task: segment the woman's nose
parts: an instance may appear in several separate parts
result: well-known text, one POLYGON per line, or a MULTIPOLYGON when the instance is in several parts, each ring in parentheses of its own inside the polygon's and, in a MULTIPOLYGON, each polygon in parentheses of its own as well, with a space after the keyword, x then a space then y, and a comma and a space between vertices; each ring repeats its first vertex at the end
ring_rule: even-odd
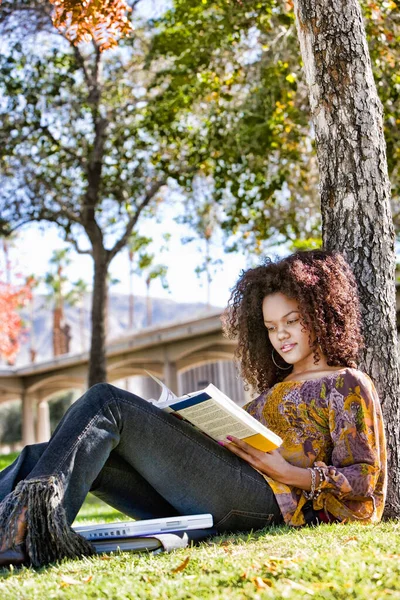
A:
POLYGON ((282 326, 278 328, 278 332, 277 333, 278 339, 284 339, 288 337, 288 333, 284 326, 282 326))

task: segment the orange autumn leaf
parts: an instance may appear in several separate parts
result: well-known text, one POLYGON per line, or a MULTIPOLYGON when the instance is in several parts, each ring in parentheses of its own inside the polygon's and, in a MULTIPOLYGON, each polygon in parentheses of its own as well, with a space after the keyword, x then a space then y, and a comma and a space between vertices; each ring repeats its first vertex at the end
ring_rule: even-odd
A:
POLYGON ((187 566, 190 560, 189 556, 188 558, 187 556, 182 563, 177 567, 171 570, 172 573, 177 573, 183 571, 187 566))

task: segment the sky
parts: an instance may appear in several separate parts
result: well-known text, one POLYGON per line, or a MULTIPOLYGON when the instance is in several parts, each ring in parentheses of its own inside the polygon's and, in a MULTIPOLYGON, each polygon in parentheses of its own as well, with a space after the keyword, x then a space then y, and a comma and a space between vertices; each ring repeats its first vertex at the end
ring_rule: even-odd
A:
MULTIPOLYGON (((207 290, 204 273, 200 278, 196 276, 195 269, 202 261, 201 245, 199 241, 182 245, 181 238, 193 232, 183 226, 175 223, 172 212, 163 215, 162 223, 144 223, 139 230, 139 234, 152 236, 155 241, 152 247, 156 255, 155 262, 165 264, 168 268, 167 279, 169 290, 164 290, 159 280, 152 282, 151 295, 181 302, 207 302, 207 290), (157 253, 157 239, 160 245, 165 244, 161 236, 167 232, 172 234, 167 250, 157 253)), ((43 277, 50 267, 49 260, 54 250, 59 250, 67 246, 61 237, 57 227, 46 224, 43 229, 35 225, 26 226, 20 230, 18 236, 10 250, 10 256, 14 271, 26 275, 32 274, 43 277)), ((243 253, 233 254, 225 254, 221 242, 216 242, 212 250, 213 258, 223 260, 214 276, 210 292, 210 301, 213 306, 225 306, 229 298, 231 289, 240 275, 240 271, 250 265, 243 253)), ((120 281, 111 288, 112 293, 129 294, 129 266, 128 255, 126 249, 120 252, 111 264, 110 269, 111 277, 120 281)), ((92 281, 93 263, 91 257, 77 254, 71 250, 71 265, 64 271, 71 282, 83 278, 90 286, 92 281)), ((136 275, 134 279, 134 294, 145 295, 146 291, 144 278, 136 275)), ((0 271, 4 269, 4 256, 0 256, 0 271)), ((283 253, 281 249, 269 252, 270 256, 283 253)), ((39 292, 45 293, 45 288, 43 284, 38 288, 39 292)))

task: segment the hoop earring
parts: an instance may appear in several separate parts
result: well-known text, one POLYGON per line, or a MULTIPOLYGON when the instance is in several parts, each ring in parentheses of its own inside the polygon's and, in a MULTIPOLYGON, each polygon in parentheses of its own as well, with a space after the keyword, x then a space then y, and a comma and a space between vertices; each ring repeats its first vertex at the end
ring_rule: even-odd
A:
POLYGON ((273 348, 271 356, 274 364, 277 368, 283 370, 287 370, 293 367, 291 366, 293 365, 289 365, 288 367, 283 367, 278 365, 275 360, 274 357, 274 351, 275 349, 273 348))

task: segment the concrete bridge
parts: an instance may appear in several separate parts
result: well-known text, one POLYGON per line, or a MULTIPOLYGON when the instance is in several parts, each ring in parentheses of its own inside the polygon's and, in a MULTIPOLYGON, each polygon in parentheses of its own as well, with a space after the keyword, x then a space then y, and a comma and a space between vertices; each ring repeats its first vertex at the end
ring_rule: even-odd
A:
MULTIPOLYGON (((164 381, 177 395, 193 390, 181 388, 187 387, 190 382, 185 380, 185 374, 191 370, 207 363, 219 363, 228 360, 230 368, 223 371, 219 381, 213 381, 229 395, 243 397, 233 399, 242 403, 250 397, 243 391, 241 383, 235 375, 232 362, 236 343, 223 337, 219 312, 214 312, 190 321, 174 323, 163 327, 149 328, 116 340, 107 346, 107 374, 109 382, 119 383, 132 377, 145 375, 144 370, 151 372, 164 381)), ((51 360, 17 368, 0 369, 0 403, 12 400, 22 400, 23 444, 45 441, 50 437, 49 400, 60 391, 77 390, 81 393, 87 388, 88 353, 61 356, 51 360)))

